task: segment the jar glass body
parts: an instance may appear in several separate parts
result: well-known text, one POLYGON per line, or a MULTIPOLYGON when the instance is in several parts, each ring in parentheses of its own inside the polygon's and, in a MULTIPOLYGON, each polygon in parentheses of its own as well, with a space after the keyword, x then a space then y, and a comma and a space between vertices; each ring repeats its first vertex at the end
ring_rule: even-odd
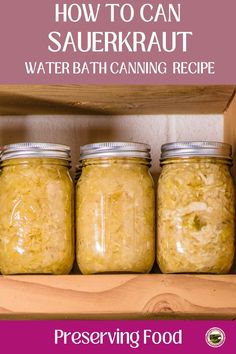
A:
POLYGON ((163 164, 163 169, 158 184, 158 228, 157 257, 160 268, 163 273, 212 273, 221 274, 229 272, 233 262, 234 254, 234 218, 235 214, 234 201, 234 186, 232 177, 230 171, 230 163, 225 159, 200 157, 198 158, 177 158, 170 160, 166 160, 163 164))
POLYGON ((72 268, 74 257, 74 247, 73 214, 74 210, 73 201, 73 184, 69 173, 68 162, 51 158, 19 158, 3 162, 3 167, 0 178, 0 205, 2 206, 0 210, 0 265, 2 274, 68 274, 72 268))
POLYGON ((77 261, 82 274, 113 273, 148 273, 152 268, 155 257, 155 195, 153 181, 149 171, 149 164, 145 159, 135 158, 101 158, 84 160, 83 164, 82 173, 77 184, 76 201, 77 253, 77 261))

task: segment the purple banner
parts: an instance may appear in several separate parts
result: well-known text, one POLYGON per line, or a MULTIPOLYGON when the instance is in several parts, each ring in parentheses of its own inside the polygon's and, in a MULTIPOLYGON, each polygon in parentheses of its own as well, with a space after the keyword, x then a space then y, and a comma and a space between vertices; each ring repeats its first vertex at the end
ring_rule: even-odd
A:
POLYGON ((1 352, 9 354, 22 353, 27 354, 58 353, 56 354, 69 353, 94 353, 99 354, 122 353, 126 354, 133 353, 152 354, 150 353, 175 354, 200 354, 210 354, 214 353, 221 354, 235 354, 235 345, 236 323, 232 321, 123 321, 94 321, 0 321, 0 334, 1 352))
POLYGON ((143 84, 236 84, 235 20, 236 0, 217 1, 213 0, 174 0, 170 1, 138 0, 105 1, 101 0, 82 1, 54 0, 41 1, 35 0, 9 0, 0 2, 0 41, 1 45, 0 68, 0 84, 28 84, 143 84))

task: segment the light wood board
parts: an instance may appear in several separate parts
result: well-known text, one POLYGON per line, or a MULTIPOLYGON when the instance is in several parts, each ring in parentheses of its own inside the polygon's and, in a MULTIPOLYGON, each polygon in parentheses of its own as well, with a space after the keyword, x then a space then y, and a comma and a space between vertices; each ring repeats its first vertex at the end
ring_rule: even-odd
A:
POLYGON ((173 86, 158 85, 144 86, 119 86, 109 85, 105 86, 87 85, 46 86, 36 85, 0 85, 0 115, 7 115, 48 114, 79 114, 112 115, 151 114, 214 114, 223 113, 232 97, 235 86, 173 86))
POLYGON ((234 97, 230 103, 224 115, 224 135, 225 141, 226 141, 230 142, 233 146, 234 157, 236 154, 236 96, 234 96, 234 97))
POLYGON ((22 276, 0 277, 0 318, 74 318, 78 319, 87 318, 96 318, 100 319, 109 318, 147 319, 158 318, 221 318, 236 319, 236 275, 221 276, 199 275, 153 275, 108 275, 86 276, 77 275, 65 276, 22 276))

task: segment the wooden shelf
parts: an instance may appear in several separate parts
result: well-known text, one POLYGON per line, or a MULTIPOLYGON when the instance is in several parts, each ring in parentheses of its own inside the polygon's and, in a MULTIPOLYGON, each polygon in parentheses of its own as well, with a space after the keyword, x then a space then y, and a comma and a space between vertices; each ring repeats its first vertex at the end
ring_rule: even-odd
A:
POLYGON ((40 114, 69 114, 120 115, 143 114, 214 114, 223 113, 228 106, 235 92, 235 86, 169 86, 162 85, 140 86, 119 86, 109 85, 105 86, 87 85, 72 85, 62 86, 54 85, 50 86, 30 85, 0 85, 0 115, 17 115, 40 114))
POLYGON ((217 276, 203 275, 166 275, 152 274, 150 275, 108 275, 86 276, 77 275, 63 276, 0 276, 0 319, 38 318, 47 319, 51 318, 92 319, 143 319, 166 318, 219 318, 236 319, 236 275, 217 276))

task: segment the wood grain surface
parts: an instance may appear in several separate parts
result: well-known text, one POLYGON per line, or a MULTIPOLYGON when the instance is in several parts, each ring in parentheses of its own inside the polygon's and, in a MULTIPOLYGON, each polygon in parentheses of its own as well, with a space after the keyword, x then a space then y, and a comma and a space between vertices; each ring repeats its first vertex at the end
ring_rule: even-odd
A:
POLYGON ((44 85, 0 85, 0 115, 7 115, 46 114, 79 114, 114 115, 147 114, 210 114, 223 113, 227 106, 232 96, 234 90, 234 86, 174 86, 156 85, 146 86, 108 85, 104 86, 92 85, 67 85, 63 86, 55 85, 48 86, 44 85))
MULTIPOLYGON (((233 148, 233 154, 235 159, 236 155, 236 91, 235 94, 227 108, 224 115, 224 138, 225 142, 232 144, 233 148)), ((234 159, 233 173, 234 171, 234 177, 236 177, 236 164, 234 159)))
POLYGON ((236 319, 236 275, 221 276, 201 275, 153 275, 108 275, 86 276, 77 275, 63 276, 0 276, 0 318, 60 318, 83 319, 90 318, 105 319, 136 319, 173 318, 221 318, 236 319))

